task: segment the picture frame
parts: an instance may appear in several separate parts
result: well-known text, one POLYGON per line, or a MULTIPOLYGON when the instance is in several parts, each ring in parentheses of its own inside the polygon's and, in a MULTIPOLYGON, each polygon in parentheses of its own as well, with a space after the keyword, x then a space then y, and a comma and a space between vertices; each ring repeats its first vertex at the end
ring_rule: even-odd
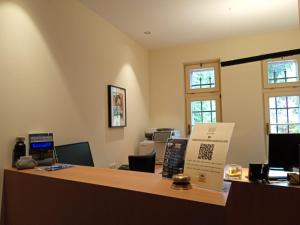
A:
POLYGON ((112 85, 108 85, 108 115, 109 123, 108 123, 110 128, 126 127, 127 125, 127 121, 126 100, 126 89, 124 88, 112 85))

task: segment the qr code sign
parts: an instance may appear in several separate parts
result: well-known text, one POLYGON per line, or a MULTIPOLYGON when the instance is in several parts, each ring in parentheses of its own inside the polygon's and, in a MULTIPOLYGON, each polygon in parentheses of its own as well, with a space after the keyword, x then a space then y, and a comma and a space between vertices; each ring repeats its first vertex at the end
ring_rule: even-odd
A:
POLYGON ((212 160, 212 157, 214 148, 214 144, 201 144, 200 147, 199 152, 198 159, 208 160, 212 160))

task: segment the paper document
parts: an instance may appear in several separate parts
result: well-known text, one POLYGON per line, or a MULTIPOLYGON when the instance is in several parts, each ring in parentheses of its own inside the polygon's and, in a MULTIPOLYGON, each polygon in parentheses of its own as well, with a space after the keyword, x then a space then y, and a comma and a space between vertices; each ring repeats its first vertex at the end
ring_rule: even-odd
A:
POLYGON ((213 190, 222 191, 223 187, 223 183, 224 167, 226 159, 230 141, 234 127, 234 123, 217 123, 213 124, 200 124, 196 125, 193 129, 187 146, 184 169, 184 174, 191 176, 191 183, 204 188, 213 190))

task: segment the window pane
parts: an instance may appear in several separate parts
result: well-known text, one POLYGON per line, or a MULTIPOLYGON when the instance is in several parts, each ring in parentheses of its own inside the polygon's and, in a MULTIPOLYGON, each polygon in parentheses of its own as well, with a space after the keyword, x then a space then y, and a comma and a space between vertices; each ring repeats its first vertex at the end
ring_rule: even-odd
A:
POLYGON ((194 125, 198 123, 202 123, 203 119, 202 118, 202 113, 193 113, 192 116, 192 125, 194 125))
POLYGON ((211 101, 212 107, 212 111, 216 111, 216 101, 211 101))
POLYGON ((287 100, 286 96, 282 96, 280 97, 276 97, 276 102, 277 106, 276 104, 277 107, 275 108, 286 108, 287 106, 287 100))
POLYGON ((289 133, 300 133, 300 124, 292 124, 294 125, 290 125, 289 128, 289 133))
POLYGON ((201 101, 192 101, 191 104, 191 114, 192 122, 191 120, 192 126, 193 126, 198 123, 212 123, 216 122, 216 100, 205 100, 201 101))
POLYGON ((288 106, 291 107, 299 107, 299 96, 288 96, 288 106))
POLYGON ((288 126, 286 125, 278 125, 277 128, 278 128, 278 132, 276 133, 288 133, 288 126))
POLYGON ((269 99, 269 103, 273 102, 269 106, 270 128, 270 132, 273 133, 299 133, 300 119, 300 96, 280 96, 276 97, 270 97, 269 99))
POLYGON ((289 118, 289 123, 300 123, 300 112, 299 108, 291 108, 293 109, 289 109, 288 112, 289 117, 288 120, 289 118))
POLYGON ((277 125, 270 125, 270 133, 277 133, 277 125))
POLYGON ((296 60, 285 60, 281 61, 267 62, 268 70, 268 82, 269 84, 278 83, 282 83, 295 82, 299 80, 298 69, 298 64, 296 60))
POLYGON ((203 115, 203 123, 209 123, 213 122, 212 119, 212 113, 210 112, 204 112, 203 115))
POLYGON ((277 98, 273 97, 270 97, 269 100, 269 108, 276 108, 275 99, 277 98))
POLYGON ((285 109, 281 109, 277 110, 277 120, 279 124, 286 124, 287 122, 287 110, 285 109))
POLYGON ((209 88, 215 88, 215 73, 214 68, 204 68, 202 69, 195 69, 191 71, 190 76, 190 89, 209 88))
POLYGON ((212 112, 212 121, 213 123, 217 122, 216 116, 216 112, 212 112))
POLYGON ((272 124, 276 124, 277 122, 276 110, 274 109, 270 109, 270 123, 272 124))
POLYGON ((195 101, 191 103, 192 111, 201 111, 202 108, 201 103, 202 105, 201 101, 195 101))
POLYGON ((202 108, 203 106, 202 110, 203 108, 203 111, 211 111, 212 109, 211 105, 211 101, 203 101, 202 108))

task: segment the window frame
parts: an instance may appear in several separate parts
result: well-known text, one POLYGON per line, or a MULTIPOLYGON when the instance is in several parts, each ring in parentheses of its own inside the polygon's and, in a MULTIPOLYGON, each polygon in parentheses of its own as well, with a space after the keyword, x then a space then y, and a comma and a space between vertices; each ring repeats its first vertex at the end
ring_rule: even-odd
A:
POLYGON ((214 61, 209 61, 201 63, 188 64, 184 64, 184 70, 185 92, 185 121, 186 135, 190 135, 192 125, 191 116, 191 102, 194 101, 212 100, 216 100, 216 122, 222 122, 222 116, 221 91, 220 76, 220 60, 212 60, 214 61), (204 88, 190 89, 190 71, 195 69, 212 68, 213 66, 215 73, 215 88, 204 88))
POLYGON ((215 92, 219 92, 220 90, 220 67, 219 62, 211 62, 207 63, 202 63, 186 65, 184 66, 185 68, 185 93, 198 93, 215 92), (196 69, 203 69, 206 68, 214 68, 215 74, 215 87, 213 88, 199 88, 191 89, 190 86, 190 71, 196 69))
POLYGON ((266 134, 270 134, 270 120, 269 103, 269 99, 270 97, 289 96, 300 96, 300 87, 296 87, 298 88, 288 88, 283 90, 281 89, 265 90, 264 94, 263 92, 264 104, 264 115, 266 127, 266 134))
POLYGON ((292 56, 286 57, 276 58, 265 60, 262 61, 262 65, 263 87, 264 89, 277 88, 299 87, 300 85, 300 55, 295 55, 297 56, 292 56), (298 64, 298 81, 294 82, 281 83, 277 83, 269 84, 268 81, 268 63, 270 62, 283 61, 285 60, 296 60, 298 64))
MULTIPOLYGON (((187 122, 190 121, 191 121, 191 102, 196 101, 212 100, 216 100, 216 120, 217 122, 221 121, 221 98, 219 93, 211 93, 209 94, 199 94, 187 95, 186 98, 186 118, 187 122)), ((188 126, 192 126, 192 124, 187 124, 188 126)))

